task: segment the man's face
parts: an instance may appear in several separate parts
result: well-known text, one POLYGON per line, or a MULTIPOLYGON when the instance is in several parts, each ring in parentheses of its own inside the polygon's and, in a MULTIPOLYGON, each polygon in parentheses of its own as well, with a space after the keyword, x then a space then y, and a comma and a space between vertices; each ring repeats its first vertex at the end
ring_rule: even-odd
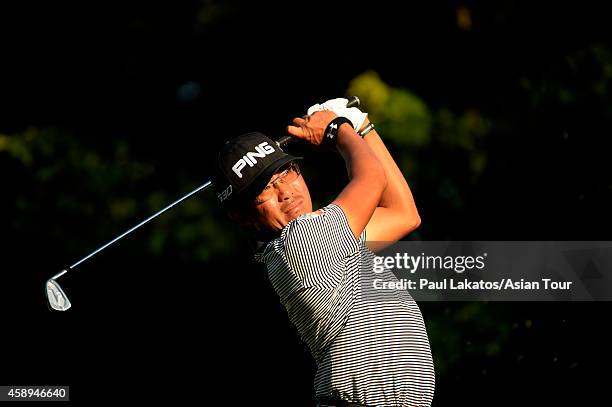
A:
POLYGON ((255 209, 255 224, 258 229, 279 232, 292 220, 303 214, 308 213, 312 211, 312 203, 308 188, 296 164, 292 162, 282 167, 271 178, 264 190, 259 194, 254 203, 255 209))

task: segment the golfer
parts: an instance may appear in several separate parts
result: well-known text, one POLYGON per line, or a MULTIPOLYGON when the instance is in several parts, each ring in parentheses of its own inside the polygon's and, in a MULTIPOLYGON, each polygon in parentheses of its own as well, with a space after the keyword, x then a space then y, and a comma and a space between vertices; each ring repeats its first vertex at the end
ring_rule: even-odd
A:
MULTIPOLYGON (((346 99, 333 99, 320 105, 311 106, 306 116, 295 118, 287 130, 288 134, 317 146, 337 149, 347 165, 349 182, 333 201, 322 208, 313 210, 309 189, 297 163, 299 158, 284 153, 273 140, 259 133, 249 133, 228 141, 218 154, 219 175, 216 183, 217 193, 229 217, 255 235, 262 244, 255 254, 255 260, 265 263, 270 281, 294 325, 316 361, 317 371, 314 381, 314 393, 318 406, 430 406, 434 392, 434 371, 429 341, 420 309, 406 290, 374 290, 368 282, 372 275, 372 251, 399 240, 419 226, 420 219, 408 184, 376 131, 372 130, 362 138, 357 131, 369 125, 368 115, 355 108, 346 108, 346 99)), ((388 270, 383 273, 386 280, 395 278, 388 270)))

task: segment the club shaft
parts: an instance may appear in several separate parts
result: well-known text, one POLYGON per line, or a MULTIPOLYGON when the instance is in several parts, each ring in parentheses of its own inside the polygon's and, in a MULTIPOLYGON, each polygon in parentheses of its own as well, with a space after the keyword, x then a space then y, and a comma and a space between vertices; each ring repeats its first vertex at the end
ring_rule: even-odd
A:
MULTIPOLYGON (((188 198, 198 192, 212 185, 212 181, 210 180, 205 183, 167 206, 157 212, 141 222, 115 238, 110 241, 86 256, 75 263, 68 268, 73 269, 83 262, 106 248, 121 239, 127 235, 163 213, 177 204, 188 198)), ((64 270, 57 275, 53 277, 53 279, 57 278, 66 273, 69 270, 64 270)))

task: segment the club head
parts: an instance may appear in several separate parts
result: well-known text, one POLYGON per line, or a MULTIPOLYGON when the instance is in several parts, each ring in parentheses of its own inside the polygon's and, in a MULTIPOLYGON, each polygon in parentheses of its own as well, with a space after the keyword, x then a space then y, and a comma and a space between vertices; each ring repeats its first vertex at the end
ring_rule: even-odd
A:
POLYGON ((52 278, 47 281, 46 285, 46 289, 48 302, 51 308, 55 310, 62 311, 68 310, 72 306, 66 295, 57 282, 57 281, 52 278))

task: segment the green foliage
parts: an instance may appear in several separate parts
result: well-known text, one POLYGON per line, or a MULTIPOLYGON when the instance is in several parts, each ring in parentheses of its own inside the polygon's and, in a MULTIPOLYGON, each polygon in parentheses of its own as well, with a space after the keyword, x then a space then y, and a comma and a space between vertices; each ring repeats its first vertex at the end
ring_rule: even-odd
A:
MULTIPOLYGON (((362 108, 366 111, 390 150, 400 168, 409 182, 418 202, 429 201, 438 202, 438 208, 448 216, 460 213, 465 210, 471 187, 478 182, 486 170, 488 162, 486 142, 493 129, 493 122, 480 111, 474 108, 456 112, 444 107, 432 111, 425 101, 408 89, 392 86, 383 81, 376 72, 369 71, 359 75, 351 81, 346 95, 359 95, 362 102, 362 108)), ((427 222, 414 236, 430 233, 438 237, 447 238, 438 230, 432 229, 431 223, 427 222)))
POLYGON ((525 93, 531 108, 536 109, 544 107, 557 105, 565 108, 572 107, 578 108, 588 102, 595 102, 599 104, 608 100, 611 93, 612 75, 612 53, 607 45, 597 42, 570 53, 563 58, 550 74, 539 78, 520 77, 518 83, 525 93))
POLYGON ((477 178, 485 170, 487 159, 486 151, 483 149, 484 140, 490 132, 492 124, 490 120, 483 116, 477 110, 469 110, 459 115, 453 114, 450 110, 443 108, 437 112, 435 121, 437 142, 446 148, 464 153, 469 156, 469 163, 473 178, 477 178))
MULTIPOLYGON (((199 185, 203 180, 185 177, 175 191, 169 192, 147 187, 156 184, 156 165, 151 161, 137 159, 130 154, 128 141, 119 139, 112 141, 109 151, 97 151, 81 143, 75 135, 56 128, 31 128, 21 133, 0 134, 0 163, 10 158, 23 176, 15 191, 11 205, 14 221, 23 233, 56 233, 47 240, 59 239, 66 242, 79 255, 96 244, 109 240, 199 185), (80 240, 74 237, 75 231, 58 225, 54 228, 39 228, 40 218, 50 215, 60 223, 86 225, 86 229, 77 231, 84 234, 80 240)), ((226 230, 225 223, 217 221, 219 211, 212 193, 205 191, 162 215, 139 233, 148 236, 147 253, 142 255, 160 256, 167 251, 175 251, 180 258, 202 261, 231 253, 237 234, 226 230)))
POLYGON ((21 138, 13 137, 6 135, 0 134, 0 152, 4 152, 21 162, 24 166, 29 167, 32 163, 32 157, 27 147, 27 143, 32 137, 32 132, 31 129, 25 132, 21 138))
POLYGON ((358 76, 352 80, 346 94, 359 96, 364 106, 367 106, 370 120, 375 123, 381 134, 398 145, 409 147, 417 147, 429 144, 431 135, 431 114, 425 103, 417 96, 408 90, 392 88, 381 80, 377 73, 370 71, 358 76))
POLYGON ((212 24, 216 22, 223 16, 226 11, 225 8, 228 7, 225 3, 219 1, 211 0, 201 0, 197 3, 199 4, 197 12, 197 24, 204 26, 212 24))
POLYGON ((401 155, 397 159, 408 166, 411 161, 414 170, 426 167, 430 163, 419 163, 414 151, 425 150, 435 151, 444 150, 452 150, 454 154, 465 157, 471 173, 471 180, 476 180, 486 168, 487 157, 483 142, 493 127, 490 120, 474 109, 458 113, 454 113, 445 107, 433 112, 422 99, 408 89, 394 88, 383 81, 376 72, 369 71, 359 75, 351 81, 346 93, 350 95, 359 95, 362 105, 386 141, 396 146, 401 155))

